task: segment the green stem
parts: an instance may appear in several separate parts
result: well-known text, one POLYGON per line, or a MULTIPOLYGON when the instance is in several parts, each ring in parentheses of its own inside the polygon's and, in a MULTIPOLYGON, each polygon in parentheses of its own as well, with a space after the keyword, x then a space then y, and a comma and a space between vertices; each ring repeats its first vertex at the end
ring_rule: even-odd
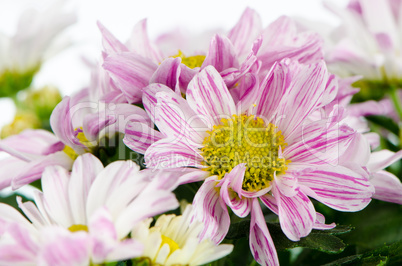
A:
POLYGON ((391 86, 390 95, 392 101, 396 112, 398 115, 399 119, 398 123, 399 129, 399 145, 402 146, 402 105, 401 100, 398 93, 398 89, 394 86, 391 86))
POLYGON ((398 89, 397 89, 393 86, 391 86, 390 95, 392 101, 394 105, 395 110, 399 117, 399 120, 402 121, 402 105, 401 100, 398 93, 398 89))

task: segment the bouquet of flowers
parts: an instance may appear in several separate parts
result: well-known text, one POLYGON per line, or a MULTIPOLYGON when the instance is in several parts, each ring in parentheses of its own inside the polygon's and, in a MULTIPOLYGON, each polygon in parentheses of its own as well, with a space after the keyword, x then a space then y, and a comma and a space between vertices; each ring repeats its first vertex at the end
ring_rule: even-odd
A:
POLYGON ((91 67, 91 81, 86 88, 63 98, 46 90, 29 91, 33 77, 40 68, 46 50, 59 31, 75 21, 74 14, 61 12, 59 6, 53 7, 54 21, 49 25, 40 14, 28 16, 32 31, 24 36, 25 28, 9 39, 8 51, 0 64, 0 96, 13 98, 26 115, 17 114, 13 123, 3 128, 0 150, 8 154, 0 163, 0 189, 11 188, 17 192, 0 200, 0 265, 243 265, 380 264, 399 265, 402 261, 402 183, 402 84, 402 1, 351 0, 346 9, 327 4, 343 21, 339 27, 322 32, 306 23, 282 15, 264 28, 257 10, 247 8, 238 21, 228 32, 219 32, 208 37, 209 46, 197 48, 177 32, 170 32, 153 41, 148 37, 146 19, 135 25, 129 40, 123 42, 99 22, 103 48, 98 63, 91 67), (18 192, 23 187, 31 189, 31 197, 18 192))

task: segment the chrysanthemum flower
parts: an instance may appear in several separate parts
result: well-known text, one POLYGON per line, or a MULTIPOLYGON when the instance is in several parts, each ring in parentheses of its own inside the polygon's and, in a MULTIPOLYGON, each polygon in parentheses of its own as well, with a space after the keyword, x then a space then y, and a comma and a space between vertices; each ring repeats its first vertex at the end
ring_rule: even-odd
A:
POLYGON ((66 45, 55 42, 56 39, 64 29, 72 24, 76 21, 76 17, 74 13, 64 11, 65 6, 63 1, 57 1, 46 9, 41 11, 33 9, 26 10, 21 16, 15 33, 11 38, 0 33, 0 97, 15 95, 18 91, 29 87, 35 73, 39 70, 42 63, 48 58, 66 45))
MULTIPOLYGON (((136 257, 142 254, 143 246, 136 241, 126 237, 138 222, 153 216, 178 207, 178 203, 174 195, 171 191, 172 187, 168 179, 160 178, 150 171, 139 171, 139 166, 129 161, 119 161, 109 164, 105 169, 97 158, 90 154, 85 154, 76 159, 71 174, 65 169, 59 166, 51 166, 46 169, 41 179, 43 191, 34 191, 34 203, 29 201, 24 203, 18 198, 19 207, 32 224, 11 207, 0 203, 0 220, 2 237, 0 239, 0 262, 15 263, 38 263, 43 253, 50 253, 53 247, 48 247, 49 242, 55 242, 59 241, 58 246, 67 252, 62 256, 73 261, 79 256, 95 263, 121 260, 136 257), (19 251, 8 253, 3 251, 13 248, 18 247, 19 251), (76 241, 82 249, 78 250, 75 245, 76 241), (50 229, 58 226, 60 229, 50 229), (45 239, 50 236, 51 241, 45 239), (19 252, 25 256, 18 256, 19 252), (57 234, 51 231, 58 230, 57 234)), ((55 265, 54 262, 47 265, 55 265)))
MULTIPOLYGON (((103 35, 103 41, 105 52, 108 56, 104 56, 104 67, 108 72, 114 82, 124 95, 129 103, 140 102, 142 97, 142 89, 149 84, 158 83, 165 85, 178 93, 185 93, 189 82, 196 73, 210 65, 214 66, 220 73, 229 89, 234 88, 231 93, 241 98, 243 90, 247 90, 256 80, 257 70, 262 69, 261 73, 264 77, 274 62, 287 57, 299 60, 305 63, 314 62, 322 58, 321 46, 322 41, 318 34, 306 32, 301 33, 297 32, 295 24, 290 18, 282 17, 263 29, 260 17, 254 10, 248 8, 244 12, 237 24, 226 34, 216 34, 209 40, 209 48, 205 46, 198 49, 194 47, 183 47, 182 35, 169 34, 169 38, 160 38, 155 42, 151 42, 146 31, 146 20, 139 22, 134 28, 133 33, 127 44, 123 44, 101 25, 99 25, 103 35), (179 45, 172 48, 172 44, 179 45)), ((118 90, 114 89, 107 93, 111 99, 115 99, 118 90)))
POLYGON ((312 197, 334 209, 342 211, 359 211, 368 204, 374 191, 368 179, 368 173, 359 165, 339 166, 339 158, 351 144, 360 139, 355 137, 358 133, 348 126, 338 123, 339 119, 336 112, 323 121, 315 121, 308 118, 313 112, 331 102, 337 92, 323 62, 306 66, 295 61, 285 60, 274 65, 257 90, 252 91, 243 100, 235 103, 223 79, 213 67, 209 66, 196 75, 189 85, 185 99, 160 84, 150 85, 150 90, 157 93, 143 96, 153 99, 143 101, 146 108, 152 112, 151 117, 164 137, 150 146, 145 153, 146 165, 150 168, 167 169, 194 168, 199 170, 193 174, 192 179, 178 177, 178 182, 183 183, 205 180, 194 199, 195 216, 207 225, 200 235, 211 237, 218 244, 228 232, 230 220, 226 205, 239 217, 245 217, 251 213, 250 248, 257 262, 267 264, 278 264, 278 259, 261 210, 260 201, 278 215, 282 229, 289 239, 296 241, 309 234, 312 228, 322 229, 334 227, 334 225, 325 225, 323 216, 317 212, 308 197, 312 197))
POLYGON ((67 169, 71 169, 71 165, 78 156, 85 153, 92 153, 98 146, 100 140, 106 136, 112 136, 119 132, 124 133, 127 122, 135 122, 144 127, 151 127, 152 123, 144 110, 136 106, 125 104, 105 104, 94 99, 89 95, 90 91, 87 88, 70 97, 66 96, 56 107, 53 111, 50 120, 51 127, 54 133, 53 134, 43 130, 27 130, 18 135, 11 136, 5 139, 0 141, 0 150, 9 153, 12 157, 0 161, 3 170, 0 176, 0 189, 10 186, 15 189, 39 179, 45 168, 50 165, 59 165, 67 169))
POLYGON ((233 250, 233 245, 225 244, 217 245, 211 240, 207 238, 201 240, 200 233, 205 225, 198 221, 192 221, 193 209, 191 205, 187 205, 182 215, 178 216, 174 215, 162 215, 156 221, 155 225, 150 226, 152 219, 148 219, 137 225, 130 236, 135 239, 144 244, 144 250, 140 260, 150 261, 158 265, 203 265, 216 260, 229 254, 233 250))

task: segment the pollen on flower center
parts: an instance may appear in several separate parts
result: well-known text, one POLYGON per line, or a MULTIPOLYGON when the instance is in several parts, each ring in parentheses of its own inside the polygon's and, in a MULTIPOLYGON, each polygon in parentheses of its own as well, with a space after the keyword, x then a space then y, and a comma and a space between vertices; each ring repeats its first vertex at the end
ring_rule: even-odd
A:
POLYGON ((73 232, 83 231, 88 232, 88 227, 85 225, 79 224, 75 224, 71 226, 67 229, 70 231, 73 232))
POLYGON ((161 246, 160 244, 160 249, 164 244, 168 244, 168 245, 170 249, 170 251, 169 255, 173 253, 175 251, 179 249, 180 249, 179 245, 173 240, 170 238, 164 235, 161 235, 162 241, 161 246))
POLYGON ((202 55, 198 55, 187 57, 179 50, 178 54, 171 57, 175 58, 179 57, 182 59, 182 63, 188 67, 192 69, 196 67, 201 67, 201 66, 204 61, 206 57, 207 56, 202 55))
POLYGON ((284 141, 281 131, 277 131, 277 127, 271 123, 265 124, 263 119, 252 116, 242 115, 240 116, 234 115, 229 119, 223 118, 220 125, 215 125, 212 131, 208 131, 209 135, 205 138, 203 143, 204 147, 201 149, 204 160, 203 164, 208 167, 204 170, 211 172, 211 175, 216 175, 221 179, 236 166, 242 163, 246 163, 246 170, 243 182, 243 189, 251 192, 260 190, 269 186, 274 177, 274 172, 286 172, 288 161, 283 158, 279 158, 279 148, 284 149, 287 144, 284 141))

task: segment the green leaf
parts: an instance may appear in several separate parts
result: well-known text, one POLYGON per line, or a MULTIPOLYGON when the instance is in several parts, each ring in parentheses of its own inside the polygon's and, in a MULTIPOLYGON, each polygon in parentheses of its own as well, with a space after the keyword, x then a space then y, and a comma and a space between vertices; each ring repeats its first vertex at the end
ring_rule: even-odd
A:
MULTIPOLYGON (((342 226, 340 225, 333 229, 329 230, 314 230, 307 236, 303 238, 298 242, 294 242, 288 239, 282 231, 279 223, 267 223, 268 228, 273 239, 275 246, 277 250, 285 250, 297 247, 302 247, 314 249, 327 253, 334 254, 342 252, 346 246, 341 239, 334 235, 344 234, 350 232, 353 228, 349 226, 342 226)), ((237 239, 248 236, 250 221, 245 221, 247 220, 232 224, 226 237, 226 239, 237 239)))
POLYGON ((328 264, 326 264, 327 266, 338 265, 351 265, 349 264, 358 265, 402 265, 402 241, 386 246, 382 247, 378 249, 361 254, 351 256, 339 259, 328 264))

